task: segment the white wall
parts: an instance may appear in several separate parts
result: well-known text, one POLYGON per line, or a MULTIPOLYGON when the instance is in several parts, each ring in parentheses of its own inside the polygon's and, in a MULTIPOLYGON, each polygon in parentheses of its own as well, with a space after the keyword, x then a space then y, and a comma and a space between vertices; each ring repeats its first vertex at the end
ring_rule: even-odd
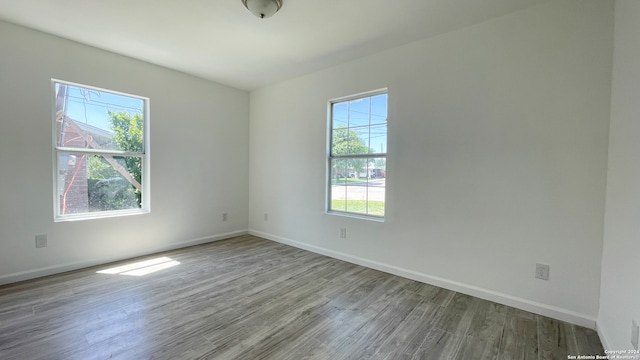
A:
POLYGON ((629 348, 630 319, 640 319, 640 288, 630 254, 638 254, 640 173, 635 156, 640 150, 638 112, 640 46, 638 42, 640 6, 635 0, 616 1, 616 46, 611 113, 609 109, 612 58, 613 1, 570 1, 550 3, 254 91, 250 96, 245 92, 2 22, 0 28, 0 284, 17 280, 242 233, 248 225, 255 234, 592 327, 599 310, 598 326, 608 348, 629 348), (51 77, 146 96, 151 99, 151 139, 152 213, 145 215, 63 223, 53 223, 51 123, 51 77), (387 221, 380 223, 324 214, 325 190, 326 112, 329 99, 389 86, 390 107, 387 221), (609 114, 611 122, 602 282, 600 272, 609 114), (551 264, 551 279, 547 282, 532 279, 535 261, 551 264), (34 234, 47 233, 50 246, 35 250, 34 234), (348 240, 339 239, 339 227, 348 227, 348 240), (229 222, 221 222, 221 212, 229 212, 229 222))
POLYGON ((0 21, 0 159, 0 284, 86 265, 123 258, 226 236, 246 230, 248 221, 248 147, 249 94, 245 92, 20 27, 0 21), (52 146, 52 108, 51 77, 149 97, 151 113, 151 214, 62 223, 53 223, 52 146), (34 235, 47 233, 49 246, 43 249, 35 249, 34 235), (229 222, 221 222, 221 212, 229 212, 229 222))
POLYGON ((598 325, 601 337, 609 349, 631 349, 631 322, 633 318, 640 324, 640 241, 640 45, 638 34, 640 34, 640 2, 633 0, 617 0, 615 12, 615 38, 609 150, 605 229, 602 268, 602 279, 598 325))
POLYGON ((262 236, 583 325, 594 327, 599 305, 600 274, 610 103, 613 32, 613 1, 554 1, 465 29, 441 35, 251 92, 250 147, 250 232, 262 236), (389 142, 386 221, 382 223, 324 214, 327 103, 330 99, 384 87, 389 87, 389 142), (534 279, 535 262, 551 264, 551 278, 548 282, 534 279), (347 227, 348 239, 339 239, 339 228, 347 227), (270 220, 262 220, 267 211, 270 220))

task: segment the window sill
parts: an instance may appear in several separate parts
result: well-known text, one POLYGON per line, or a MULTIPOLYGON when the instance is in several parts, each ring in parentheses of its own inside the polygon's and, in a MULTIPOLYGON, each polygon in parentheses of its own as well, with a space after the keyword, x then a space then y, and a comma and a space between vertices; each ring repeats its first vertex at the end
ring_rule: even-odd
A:
POLYGON ((62 222, 77 221, 108 218, 127 216, 146 214, 150 213, 150 210, 146 209, 133 209, 131 210, 105 211, 89 213, 84 213, 67 215, 57 216, 54 218, 54 222, 62 222))
POLYGON ((378 222, 382 223, 385 222, 385 218, 382 216, 378 216, 368 215, 353 213, 338 211, 332 210, 331 210, 324 212, 328 215, 338 216, 358 219, 371 221, 378 222))

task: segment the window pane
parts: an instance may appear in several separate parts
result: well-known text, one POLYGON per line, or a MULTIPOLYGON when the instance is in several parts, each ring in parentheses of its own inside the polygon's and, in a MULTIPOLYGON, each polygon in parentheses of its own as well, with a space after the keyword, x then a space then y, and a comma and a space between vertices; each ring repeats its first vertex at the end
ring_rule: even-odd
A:
POLYGON ((369 179, 367 189, 367 193, 368 205, 367 210, 369 215, 384 216, 385 210, 386 168, 386 158, 373 158, 368 159, 369 169, 369 179))
POLYGON ((138 98, 61 83, 55 83, 56 139, 56 145, 60 147, 86 148, 116 150, 142 153, 144 149, 143 143, 144 135, 144 100, 138 98))
POLYGON ((387 144, 387 128, 386 123, 375 125, 370 126, 370 153, 386 154, 387 150, 386 148, 387 144))
POLYGON ((349 133, 347 128, 343 126, 340 126, 332 131, 332 144, 331 151, 332 155, 343 155, 348 154, 348 147, 349 133))
POLYGON ((345 211, 346 209, 344 201, 339 204, 334 203, 333 199, 340 199, 344 200, 346 196, 346 191, 349 178, 352 174, 348 166, 347 160, 341 159, 333 159, 331 162, 331 197, 332 201, 330 207, 330 209, 345 211))
POLYGON ((333 184, 339 184, 346 185, 346 180, 350 175, 350 171, 348 167, 348 161, 343 159, 335 159, 331 161, 332 181, 333 184))
POLYGON ((370 103, 371 105, 370 97, 353 100, 349 101, 349 127, 351 128, 361 126, 368 126, 370 117, 370 103))
POLYGON ((364 155, 372 153, 386 153, 387 131, 386 120, 387 122, 387 94, 382 94, 371 97, 366 97, 359 99, 343 102, 333 104, 332 111, 332 130, 331 155, 364 155))
POLYGON ((355 143, 354 145, 352 154, 367 154, 371 152, 371 150, 369 147, 370 133, 370 129, 367 125, 363 127, 359 127, 353 129, 357 135, 357 139, 355 139, 355 143))
POLYGON ((332 142, 331 155, 348 155, 367 154, 369 153, 368 142, 368 128, 360 129, 351 129, 344 127, 339 127, 334 129, 332 135, 332 142))
POLYGON ((332 181, 331 194, 331 210, 367 215, 384 216, 385 202, 386 168, 386 158, 372 158, 366 159, 353 158, 349 159, 332 160, 332 166, 334 177, 332 181), (338 178, 336 174, 344 174, 347 173, 347 178, 342 177, 338 178))
POLYGON ((367 179, 365 176, 364 178, 360 178, 358 182, 354 182, 347 187, 346 202, 346 211, 354 213, 367 214, 367 179))
POLYGON ((384 216, 385 210, 386 163, 387 141, 387 94, 378 94, 332 104, 331 144, 330 155, 331 173, 330 210, 366 215, 384 216), (358 157, 362 155, 373 157, 358 157))
POLYGON ((387 151, 386 147, 387 143, 387 94, 382 94, 371 97, 371 126, 370 148, 372 149, 372 153, 386 153, 387 151))
POLYGON ((129 156, 116 156, 58 152, 58 190, 60 209, 60 214, 64 215, 100 211, 135 209, 141 207, 141 180, 142 158, 129 156))
POLYGON ((332 129, 339 127, 348 127, 348 102, 344 102, 338 103, 333 104, 332 109, 332 118, 333 120, 332 129))
POLYGON ((382 94, 371 97, 371 124, 379 123, 384 122, 386 123, 387 119, 387 94, 382 94))

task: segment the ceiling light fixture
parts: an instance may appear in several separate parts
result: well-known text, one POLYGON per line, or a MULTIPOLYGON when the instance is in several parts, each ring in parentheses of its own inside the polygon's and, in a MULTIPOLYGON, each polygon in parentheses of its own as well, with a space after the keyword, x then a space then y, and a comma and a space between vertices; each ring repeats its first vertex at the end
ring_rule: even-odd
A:
POLYGON ((258 17, 263 19, 268 18, 275 14, 282 6, 282 0, 241 0, 245 7, 253 14, 258 17))

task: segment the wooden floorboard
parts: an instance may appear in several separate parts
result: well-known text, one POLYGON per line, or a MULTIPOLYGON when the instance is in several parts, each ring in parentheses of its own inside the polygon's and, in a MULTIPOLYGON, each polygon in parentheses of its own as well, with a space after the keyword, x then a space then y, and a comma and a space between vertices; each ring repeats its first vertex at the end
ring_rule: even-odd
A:
POLYGON ((402 278, 255 237, 247 235, 226 240, 4 286, 0 286, 0 360, 99 359, 252 359, 481 359, 521 360, 566 359, 568 355, 602 355, 604 351, 595 331, 433 286, 402 278), (165 256, 180 264, 141 276, 97 273, 102 270, 165 256))
POLYGON ((533 360, 538 359, 538 340, 537 319, 536 315, 513 308, 509 308, 507 311, 500 347, 498 360, 533 360))

